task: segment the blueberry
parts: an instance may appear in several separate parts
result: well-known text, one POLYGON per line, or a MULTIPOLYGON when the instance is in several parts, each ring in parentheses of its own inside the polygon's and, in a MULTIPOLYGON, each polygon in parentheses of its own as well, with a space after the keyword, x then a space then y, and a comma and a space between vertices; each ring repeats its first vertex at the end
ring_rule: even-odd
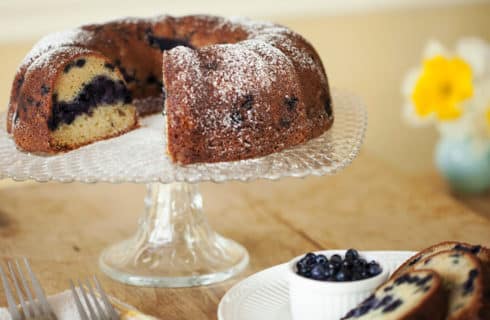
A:
POLYGON ((300 275, 304 276, 311 271, 309 270, 311 269, 304 267, 300 267, 302 268, 298 268, 298 272, 296 272, 300 275))
POLYGON ((76 61, 76 66, 80 68, 81 68, 85 65, 86 61, 85 59, 80 59, 76 61))
POLYGON ((306 261, 302 259, 303 260, 301 260, 296 263, 296 267, 298 271, 299 270, 306 267, 307 266, 306 261))
POLYGON ((302 259, 304 259, 306 264, 308 265, 312 265, 316 263, 316 255, 313 253, 309 253, 302 259))
POLYGON ((325 268, 321 265, 316 265, 312 268, 311 273, 311 277, 315 280, 323 280, 325 277, 325 268))
POLYGON ((43 96, 49 93, 50 89, 50 87, 44 84, 42 84, 41 87, 41 95, 43 95, 43 96))
POLYGON ((233 111, 231 115, 231 121, 233 124, 234 125, 241 125, 241 124, 243 121, 244 120, 242 115, 241 115, 239 111, 233 111))
POLYGON ((336 271, 339 267, 339 265, 337 265, 331 262, 330 262, 326 264, 326 268, 332 272, 332 273, 336 271))
POLYGON ((353 266, 352 262, 347 260, 343 260, 341 266, 344 268, 348 269, 352 269, 353 267, 353 266))
POLYGON ((341 282, 346 281, 347 277, 346 272, 342 269, 338 271, 335 275, 335 281, 341 282))
POLYGON ((113 64, 109 63, 105 63, 104 66, 106 68, 112 71, 114 71, 115 67, 113 64))
POLYGON ((335 254, 330 258, 330 262, 337 264, 340 264, 342 261, 343 260, 341 256, 337 254, 335 254))
POLYGON ((294 96, 285 96, 284 101, 284 103, 289 111, 293 111, 295 109, 298 102, 298 98, 293 95, 294 96))
POLYGON ((327 257, 325 255, 319 254, 321 255, 317 255, 315 259, 316 261, 316 263, 321 264, 326 264, 328 261, 327 257))
POLYGON ((360 259, 355 260, 357 264, 358 264, 363 267, 367 265, 368 264, 366 260, 362 258, 358 258, 360 259))
POLYGON ((358 259, 359 258, 359 254, 357 250, 353 249, 348 249, 345 255, 345 259, 349 261, 353 261, 358 259))
POLYGON ((316 256, 316 254, 311 252, 310 252, 306 254, 304 258, 308 259, 313 258, 317 257, 316 256))
POLYGON ((368 267, 368 271, 371 276, 374 276, 379 274, 383 271, 382 270, 379 264, 373 261, 371 262, 370 262, 368 267))
POLYGON ((352 275, 352 280, 354 281, 361 280, 363 279, 362 275, 358 272, 353 272, 352 275))
POLYGON ((329 280, 333 274, 333 273, 330 269, 326 268, 325 269, 324 273, 323 276, 324 274, 324 279, 327 280, 329 280))
POLYGON ((244 101, 242 102, 241 107, 242 108, 245 110, 248 110, 252 109, 254 102, 254 96, 250 94, 244 97, 244 101))

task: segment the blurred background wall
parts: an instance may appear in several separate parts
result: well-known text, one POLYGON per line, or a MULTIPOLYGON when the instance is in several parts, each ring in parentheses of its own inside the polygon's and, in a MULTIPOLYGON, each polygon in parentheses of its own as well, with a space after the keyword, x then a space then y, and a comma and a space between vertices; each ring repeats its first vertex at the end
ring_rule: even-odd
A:
POLYGON ((370 117, 366 143, 363 150, 381 158, 391 165, 411 174, 423 174, 433 170, 432 152, 436 139, 435 129, 414 129, 404 123, 401 116, 402 101, 400 86, 406 71, 419 64, 422 50, 429 39, 437 39, 451 47, 458 38, 466 36, 477 36, 490 41, 490 1, 450 0, 305 0, 298 1, 252 0, 235 2, 223 0, 217 1, 181 0, 162 1, 150 0, 131 1, 111 0, 107 1, 97 0, 72 1, 54 0, 0 0, 0 110, 4 110, 7 104, 11 82, 18 64, 38 38, 47 33, 87 23, 107 20, 123 16, 148 16, 165 13, 172 14, 209 13, 230 16, 248 16, 252 18, 271 20, 288 26, 300 33, 312 42, 322 57, 332 86, 349 90, 362 96, 367 105, 370 117))

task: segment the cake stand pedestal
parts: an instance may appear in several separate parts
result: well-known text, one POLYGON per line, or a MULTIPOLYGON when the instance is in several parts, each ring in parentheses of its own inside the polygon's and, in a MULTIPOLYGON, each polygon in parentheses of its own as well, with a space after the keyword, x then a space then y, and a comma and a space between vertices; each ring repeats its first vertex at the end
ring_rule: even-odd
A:
POLYGON ((245 248, 233 241, 225 238, 214 232, 208 223, 202 209, 203 201, 197 185, 178 182, 168 184, 154 183, 147 186, 148 191, 145 201, 145 212, 139 223, 138 232, 131 238, 106 249, 102 254, 99 261, 101 269, 111 277, 125 283, 144 286, 181 287, 204 285, 222 281, 242 271, 248 264, 248 254, 245 248))
POLYGON ((181 166, 172 163, 165 152, 166 148, 163 133, 165 129, 161 116, 153 116, 142 119, 140 128, 117 138, 99 142, 64 154, 46 157, 19 151, 5 129, 5 114, 0 120, 0 178, 10 178, 18 181, 33 180, 40 182, 50 181, 95 183, 99 182, 120 183, 146 183, 148 192, 144 202, 145 209, 135 236, 103 250, 99 260, 100 268, 110 277, 124 283, 140 286, 171 287, 185 287, 211 284, 225 280, 242 271, 248 265, 249 255, 244 247, 213 232, 203 212, 203 200, 196 183, 205 181, 222 182, 234 180, 247 181, 258 179, 278 179, 284 177, 301 177, 334 174, 351 163, 360 150, 367 126, 367 114, 362 102, 354 95, 338 90, 333 90, 333 100, 335 119, 333 127, 321 136, 306 143, 265 157, 241 161, 181 166))

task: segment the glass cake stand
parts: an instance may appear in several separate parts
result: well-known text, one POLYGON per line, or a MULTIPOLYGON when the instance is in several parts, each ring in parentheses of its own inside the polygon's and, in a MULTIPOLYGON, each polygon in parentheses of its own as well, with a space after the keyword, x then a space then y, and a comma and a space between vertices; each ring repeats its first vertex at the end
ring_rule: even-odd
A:
POLYGON ((63 154, 52 156, 40 156, 19 151, 5 129, 5 114, 0 121, 0 178, 10 178, 17 181, 32 180, 43 182, 49 181, 94 183, 98 182, 121 183, 147 183, 147 195, 144 201, 145 209, 136 233, 133 237, 105 249, 100 256, 100 267, 108 276, 125 283, 138 286, 183 287, 205 285, 222 281, 239 273, 247 266, 249 258, 247 251, 243 246, 216 233, 209 225, 203 211, 203 200, 196 183, 205 181, 222 182, 233 180, 246 181, 258 179, 278 179, 284 177, 301 177, 334 174, 351 163, 360 150, 367 126, 367 113, 360 99, 354 95, 338 90, 333 90, 335 121, 333 127, 321 136, 304 144, 261 158, 232 162, 181 166, 173 164, 165 153, 165 143, 163 138, 164 126, 161 116, 153 116, 142 119, 141 128, 116 138, 100 142, 63 154))

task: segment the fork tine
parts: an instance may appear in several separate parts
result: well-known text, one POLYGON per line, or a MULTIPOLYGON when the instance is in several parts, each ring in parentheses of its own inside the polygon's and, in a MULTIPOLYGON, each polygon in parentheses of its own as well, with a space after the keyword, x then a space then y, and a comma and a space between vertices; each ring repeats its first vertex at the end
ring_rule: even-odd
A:
POLYGON ((98 319, 92 306, 92 303, 88 297, 84 288, 81 282, 82 281, 78 281, 79 288, 80 292, 81 290, 82 296, 88 309, 90 314, 90 318, 96 320, 94 319, 98 319))
POLYGON ((109 314, 109 318, 112 320, 119 320, 120 318, 113 306, 110 302, 97 277, 94 274, 94 280, 96 287, 109 314))
POLYGON ((17 260, 15 260, 17 271, 25 292, 28 298, 29 306, 32 313, 34 317, 40 317, 42 312, 42 311, 34 299, 25 277, 21 268, 17 260))
POLYGON ((20 320, 22 319, 14 299, 11 288, 9 284, 5 273, 3 269, 0 265, 0 276, 1 276, 4 289, 8 305, 8 308, 13 320, 20 320))
POLYGON ((77 308, 81 319, 84 320, 89 320, 89 319, 83 307, 79 296, 72 281, 70 279, 70 283, 71 289, 75 302, 77 308))
POLYGON ((32 269, 27 258, 24 258, 24 262, 30 277, 31 281, 33 287, 37 297, 40 302, 41 306, 44 311, 45 316, 49 316, 48 317, 53 320, 57 319, 50 305, 47 300, 45 293, 39 281, 32 270, 32 269))
POLYGON ((31 313, 29 308, 28 308, 24 297, 21 290, 20 289, 15 271, 13 268, 11 261, 8 261, 7 264, 8 268, 16 290, 24 315, 24 317, 29 318, 31 317, 31 313))
POLYGON ((89 280, 90 279, 86 279, 86 285, 88 289, 88 292, 94 302, 96 308, 101 320, 108 320, 108 318, 101 305, 100 304, 99 300, 95 294, 92 286, 89 280))

